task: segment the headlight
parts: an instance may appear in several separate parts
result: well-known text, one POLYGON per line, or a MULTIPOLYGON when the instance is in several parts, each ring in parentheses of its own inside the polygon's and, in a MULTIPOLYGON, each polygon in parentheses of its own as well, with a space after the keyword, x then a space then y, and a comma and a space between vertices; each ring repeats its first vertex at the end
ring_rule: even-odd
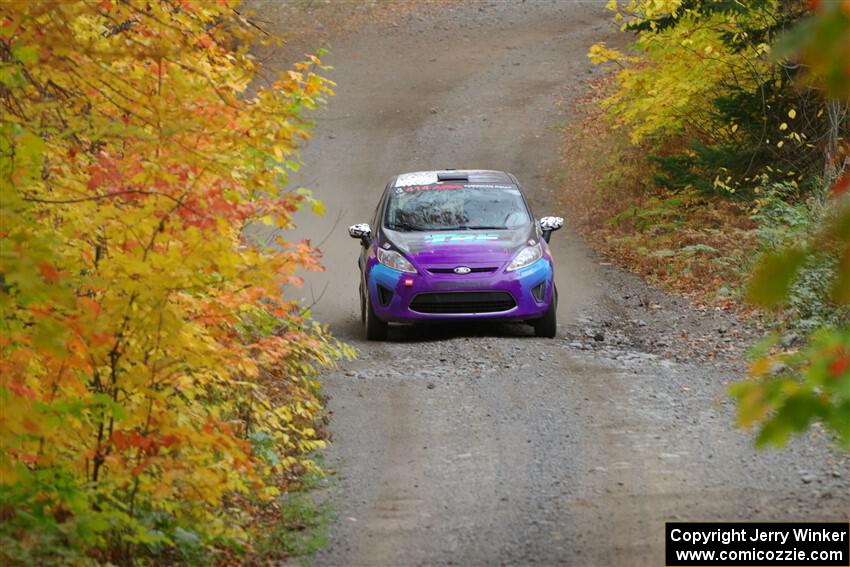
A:
POLYGON ((417 273, 416 270, 410 262, 399 253, 395 251, 378 248, 377 251, 377 258, 380 263, 392 269, 404 272, 417 273))
POLYGON ((513 259, 507 267, 505 271, 513 271, 527 266, 542 258, 542 251, 541 244, 537 242, 537 244, 523 248, 513 259))

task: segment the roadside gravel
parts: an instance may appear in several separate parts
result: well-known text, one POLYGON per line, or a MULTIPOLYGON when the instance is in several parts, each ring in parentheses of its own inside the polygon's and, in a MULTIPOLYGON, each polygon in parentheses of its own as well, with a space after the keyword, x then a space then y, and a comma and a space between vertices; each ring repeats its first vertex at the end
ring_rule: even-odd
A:
POLYGON ((829 451, 826 439, 817 432, 781 451, 755 452, 750 435, 733 427, 733 406, 725 395, 727 383, 738 376, 732 357, 712 357, 710 349, 694 353, 691 361, 678 362, 664 352, 692 348, 665 331, 676 324, 694 335, 735 324, 723 315, 699 315, 695 326, 679 313, 688 308, 612 268, 606 275, 606 292, 561 329, 560 337, 550 342, 532 338, 522 326, 434 328, 400 334, 394 341, 376 346, 355 340, 363 356, 327 378, 326 387, 332 396, 334 443, 330 452, 338 473, 328 491, 337 513, 330 544, 319 556, 319 565, 487 565, 498 564, 663 565, 663 522, 671 520, 846 520, 850 509, 850 461, 829 451), (654 297, 656 308, 628 305, 630 295, 654 297))

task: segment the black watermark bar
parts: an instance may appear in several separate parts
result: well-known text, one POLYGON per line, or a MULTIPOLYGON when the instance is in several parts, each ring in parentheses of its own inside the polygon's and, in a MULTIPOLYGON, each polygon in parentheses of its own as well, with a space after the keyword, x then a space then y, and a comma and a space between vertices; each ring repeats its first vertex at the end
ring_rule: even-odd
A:
POLYGON ((665 567, 704 567, 718 566, 741 567, 850 567, 850 523, 820 522, 805 522, 765 523, 753 522, 713 523, 667 522, 666 527, 665 567))

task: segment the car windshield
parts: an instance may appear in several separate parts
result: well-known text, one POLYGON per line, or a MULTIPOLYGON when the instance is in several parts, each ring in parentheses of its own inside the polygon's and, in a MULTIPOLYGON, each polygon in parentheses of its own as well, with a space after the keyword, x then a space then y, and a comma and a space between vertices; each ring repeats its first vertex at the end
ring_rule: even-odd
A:
POLYGON ((435 184, 392 188, 390 195, 384 225, 391 230, 409 231, 468 230, 481 229, 512 229, 528 224, 530 220, 525 203, 518 189, 512 185, 476 184, 435 184))

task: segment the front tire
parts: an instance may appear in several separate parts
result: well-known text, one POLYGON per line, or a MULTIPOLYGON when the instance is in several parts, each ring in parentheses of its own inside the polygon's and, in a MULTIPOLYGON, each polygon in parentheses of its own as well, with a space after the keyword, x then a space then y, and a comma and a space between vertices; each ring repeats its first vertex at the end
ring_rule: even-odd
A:
POLYGON ((383 341, 387 339, 388 331, 388 323, 378 318, 373 309, 368 290, 366 290, 364 302, 365 302, 365 310, 364 325, 367 340, 374 341, 383 341))
POLYGON ((366 320, 366 301, 362 283, 359 288, 360 310, 361 321, 361 325, 365 328, 366 320))
POLYGON ((544 316, 538 319, 533 322, 534 331, 536 337, 549 338, 555 338, 557 331, 557 294, 555 294, 544 316))

